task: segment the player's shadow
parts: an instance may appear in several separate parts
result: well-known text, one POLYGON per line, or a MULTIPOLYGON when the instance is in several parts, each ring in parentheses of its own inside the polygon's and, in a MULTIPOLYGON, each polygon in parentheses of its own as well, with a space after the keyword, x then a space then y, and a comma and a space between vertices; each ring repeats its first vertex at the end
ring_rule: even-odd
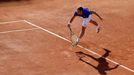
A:
POLYGON ((108 57, 109 56, 109 54, 111 51, 108 50, 106 49, 104 49, 105 50, 105 54, 98 58, 96 58, 88 54, 84 53, 80 51, 80 52, 76 52, 77 55, 80 57, 80 61, 81 61, 89 65, 96 69, 101 75, 107 75, 106 71, 109 71, 117 68, 119 65, 117 65, 111 68, 109 67, 109 63, 107 62, 106 57, 108 57), (98 65, 96 66, 93 65, 94 65, 86 61, 83 59, 84 57, 90 57, 91 58, 98 62, 98 65), (80 56, 79 55, 80 55, 80 56), (82 56, 82 57, 81 56, 82 56))

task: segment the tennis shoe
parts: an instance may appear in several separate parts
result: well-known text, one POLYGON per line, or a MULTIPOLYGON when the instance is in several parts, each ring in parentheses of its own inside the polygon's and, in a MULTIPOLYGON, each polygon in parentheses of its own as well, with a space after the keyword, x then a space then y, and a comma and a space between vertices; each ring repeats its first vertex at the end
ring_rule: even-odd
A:
POLYGON ((80 38, 78 37, 75 44, 77 45, 80 41, 80 38))

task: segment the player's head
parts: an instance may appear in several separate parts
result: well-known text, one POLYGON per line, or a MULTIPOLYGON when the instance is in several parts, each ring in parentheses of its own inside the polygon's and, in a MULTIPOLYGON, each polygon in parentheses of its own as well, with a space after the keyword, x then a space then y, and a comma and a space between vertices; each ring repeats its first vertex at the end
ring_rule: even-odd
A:
POLYGON ((83 14, 83 7, 79 7, 77 10, 78 14, 81 15, 83 14))

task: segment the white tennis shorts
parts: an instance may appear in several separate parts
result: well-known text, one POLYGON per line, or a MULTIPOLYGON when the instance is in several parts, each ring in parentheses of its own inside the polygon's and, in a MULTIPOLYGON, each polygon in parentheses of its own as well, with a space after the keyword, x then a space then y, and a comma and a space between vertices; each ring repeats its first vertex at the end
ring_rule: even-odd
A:
POLYGON ((91 19, 91 15, 90 14, 88 18, 83 18, 83 21, 82 26, 87 27, 91 19))

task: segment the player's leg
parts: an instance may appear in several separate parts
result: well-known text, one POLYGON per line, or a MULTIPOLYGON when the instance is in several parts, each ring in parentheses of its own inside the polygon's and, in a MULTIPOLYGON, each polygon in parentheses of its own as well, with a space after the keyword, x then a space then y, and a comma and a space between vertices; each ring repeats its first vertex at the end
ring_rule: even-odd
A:
POLYGON ((79 38, 80 38, 80 39, 84 36, 86 27, 82 26, 82 30, 81 30, 79 38))
POLYGON ((98 23, 95 21, 91 19, 90 22, 91 23, 96 26, 98 26, 98 23))
POLYGON ((91 18, 91 16, 87 17, 89 18, 83 18, 82 29, 80 33, 80 37, 79 35, 80 39, 84 36, 86 28, 88 25, 91 18))
POLYGON ((96 32, 99 33, 100 31, 100 27, 97 22, 91 19, 90 22, 91 23, 96 26, 96 32))
POLYGON ((82 29, 80 33, 79 38, 77 38, 76 42, 76 46, 80 41, 80 39, 84 36, 86 27, 82 26, 82 29))
POLYGON ((92 16, 87 17, 89 18, 83 18, 82 28, 80 32, 79 38, 77 39, 77 43, 79 43, 81 38, 84 36, 86 28, 88 25, 91 18, 90 17, 92 16))
POLYGON ((79 43, 81 38, 84 36, 86 28, 88 23, 87 24, 87 19, 83 19, 82 28, 79 35, 79 38, 78 38, 76 43, 78 44, 79 43))

